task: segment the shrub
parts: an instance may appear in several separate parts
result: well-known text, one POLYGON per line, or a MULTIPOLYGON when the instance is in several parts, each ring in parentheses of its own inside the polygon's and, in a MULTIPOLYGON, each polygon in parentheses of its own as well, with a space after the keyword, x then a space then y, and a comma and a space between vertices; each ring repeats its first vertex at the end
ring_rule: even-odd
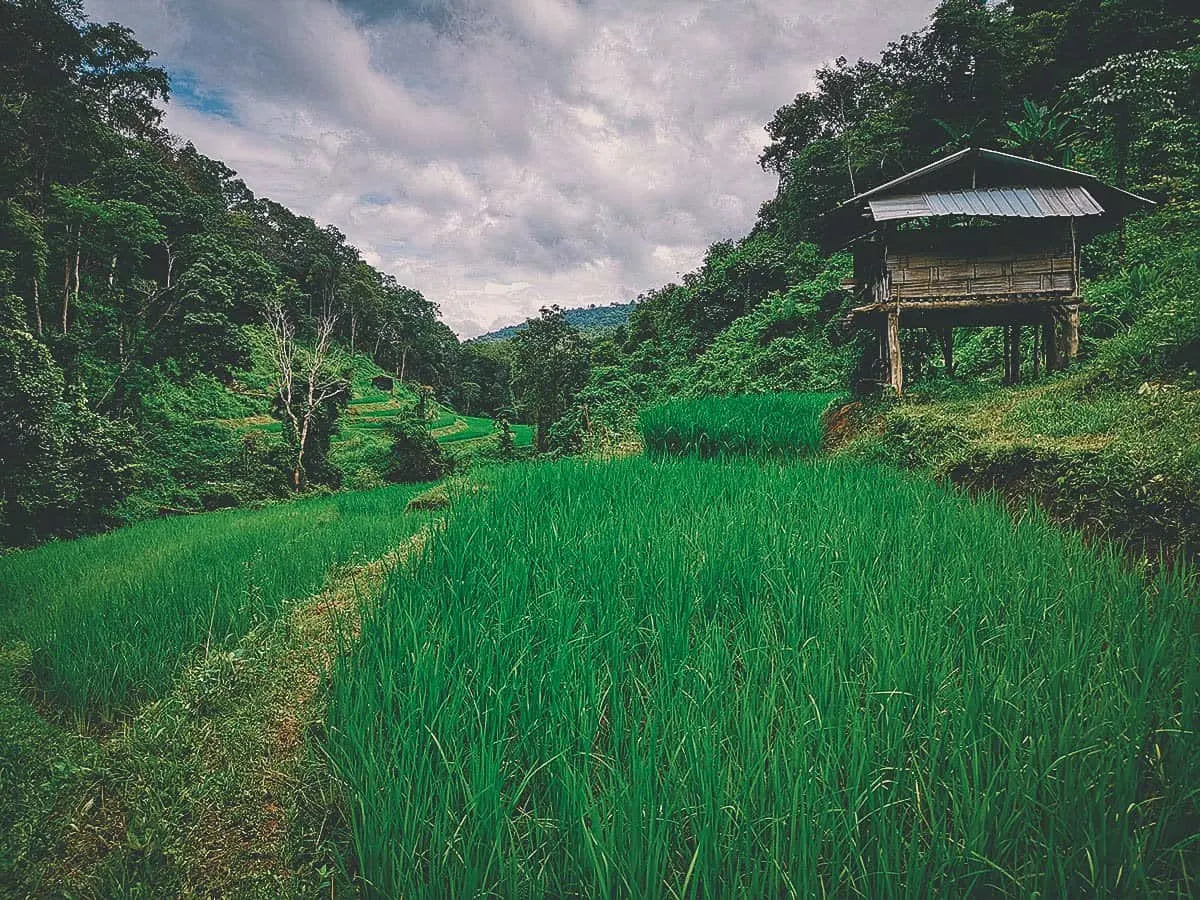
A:
POLYGON ((448 463, 438 442, 429 432, 427 424, 418 413, 407 411, 391 418, 387 428, 392 440, 392 450, 385 475, 388 481, 399 483, 411 483, 435 480, 443 476, 447 471, 448 463))

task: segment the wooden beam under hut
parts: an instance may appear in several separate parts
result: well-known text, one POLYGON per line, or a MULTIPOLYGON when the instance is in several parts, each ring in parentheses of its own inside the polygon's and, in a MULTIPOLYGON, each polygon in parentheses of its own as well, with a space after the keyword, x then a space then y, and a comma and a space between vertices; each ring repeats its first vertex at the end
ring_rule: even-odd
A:
POLYGON ((1079 347, 1079 331, 1080 319, 1079 314, 1080 308, 1078 304, 1074 304, 1067 307, 1066 314, 1066 322, 1064 340, 1066 349, 1067 365, 1073 364, 1077 358, 1079 347))
POLYGON ((1059 317, 1055 310, 1051 309, 1047 315, 1046 320, 1042 326, 1042 339, 1047 373, 1058 371, 1061 367, 1059 336, 1059 317))
POLYGON ((954 363, 953 350, 954 332, 952 327, 948 327, 940 330, 939 337, 942 350, 945 369, 945 373, 949 377, 954 375, 954 363))
POLYGON ((889 376, 889 383, 897 395, 901 395, 903 387, 903 368, 899 335, 899 309, 891 309, 887 315, 884 340, 887 351, 887 356, 889 376))

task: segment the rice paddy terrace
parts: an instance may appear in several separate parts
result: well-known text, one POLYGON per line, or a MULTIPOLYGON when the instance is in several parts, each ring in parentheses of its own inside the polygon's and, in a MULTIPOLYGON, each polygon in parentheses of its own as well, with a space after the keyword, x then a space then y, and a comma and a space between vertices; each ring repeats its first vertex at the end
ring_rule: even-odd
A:
MULTIPOLYGON (((339 421, 339 430, 333 439, 334 449, 357 438, 381 437, 393 418, 412 408, 414 401, 410 398, 381 392, 359 396, 350 401, 344 414, 339 421)), ((484 417, 461 415, 449 408, 438 404, 432 404, 428 428, 440 444, 457 444, 484 439, 496 434, 497 428, 495 420, 484 417)), ((280 422, 265 416, 236 423, 242 427, 268 433, 278 433, 282 427, 280 422)), ((532 426, 515 423, 512 427, 515 447, 528 447, 532 445, 533 433, 532 426)))
MULTIPOLYGON (((822 459, 820 417, 830 398, 796 395, 674 404, 645 413, 645 457, 522 463, 482 470, 438 488, 451 502, 432 513, 400 487, 149 524, 0 559, 0 886, 14 894, 488 896, 1195 895, 1200 861, 1200 639, 1194 571, 1141 571, 1107 548, 1087 545, 1030 510, 1020 515, 894 470, 822 459)), ((440 439, 474 440, 487 424, 447 412, 430 424, 440 439)), ((353 428, 387 418, 387 403, 361 401, 353 428)))

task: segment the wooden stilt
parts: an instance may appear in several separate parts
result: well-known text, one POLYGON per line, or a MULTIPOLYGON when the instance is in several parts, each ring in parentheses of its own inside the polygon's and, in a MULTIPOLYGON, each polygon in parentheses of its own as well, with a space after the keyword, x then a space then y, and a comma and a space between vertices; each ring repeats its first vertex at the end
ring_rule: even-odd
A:
POLYGON ((1032 376, 1035 381, 1040 377, 1040 366, 1041 354, 1039 344, 1040 337, 1039 328, 1035 325, 1032 330, 1032 337, 1030 347, 1032 363, 1032 376))
POLYGON ((1068 366, 1074 362, 1078 354, 1079 344, 1079 308, 1076 304, 1067 308, 1065 335, 1065 347, 1068 366))
POLYGON ((940 335, 946 375, 952 378, 954 371, 953 346, 953 328, 946 328, 941 331, 940 335))
POLYGON ((903 368, 899 337, 899 311, 894 309, 889 311, 887 319, 887 340, 890 383, 898 396, 902 393, 903 383, 903 368))
POLYGON ((1058 336, 1058 316, 1054 311, 1050 311, 1047 320, 1043 326, 1043 346, 1046 362, 1046 369, 1047 373, 1058 371, 1061 367, 1058 336))
POLYGON ((1022 338, 1022 328, 1019 324, 1012 326, 1012 337, 1011 341, 1012 353, 1011 375, 1013 384, 1019 384, 1021 380, 1022 338))

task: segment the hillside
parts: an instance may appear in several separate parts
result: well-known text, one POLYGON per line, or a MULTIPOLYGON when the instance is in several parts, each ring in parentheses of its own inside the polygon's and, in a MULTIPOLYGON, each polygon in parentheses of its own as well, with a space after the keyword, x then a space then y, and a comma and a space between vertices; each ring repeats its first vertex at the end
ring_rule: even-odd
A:
MULTIPOLYGON (((626 303, 615 303, 605 306, 595 306, 568 308, 563 310, 567 323, 584 334, 592 335, 612 331, 628 322, 629 316, 635 304, 633 301, 626 303)), ((519 323, 483 334, 471 340, 478 342, 493 342, 509 339, 526 327, 528 323, 519 323)))

